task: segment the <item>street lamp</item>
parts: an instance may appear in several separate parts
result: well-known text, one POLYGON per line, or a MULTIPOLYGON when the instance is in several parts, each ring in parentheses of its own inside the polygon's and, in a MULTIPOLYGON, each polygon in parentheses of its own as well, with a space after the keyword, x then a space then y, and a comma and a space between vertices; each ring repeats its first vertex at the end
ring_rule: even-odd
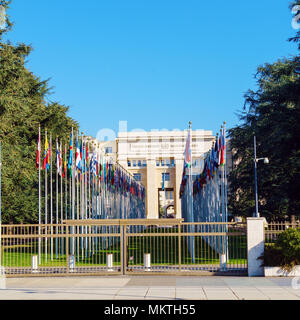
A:
POLYGON ((258 210, 258 195, 257 178, 257 165, 258 161, 263 160, 264 160, 264 164, 269 164, 269 159, 267 157, 263 158, 257 158, 256 155, 256 136, 254 136, 254 165, 255 183, 255 204, 256 208, 255 213, 256 213, 256 217, 260 217, 258 210))

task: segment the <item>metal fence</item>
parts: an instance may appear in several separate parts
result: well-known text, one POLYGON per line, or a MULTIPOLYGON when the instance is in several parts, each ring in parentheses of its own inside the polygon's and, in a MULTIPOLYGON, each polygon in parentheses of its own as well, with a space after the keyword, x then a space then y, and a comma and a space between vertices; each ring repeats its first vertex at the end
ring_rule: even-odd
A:
POLYGON ((7 276, 39 276, 76 275, 104 275, 127 274, 183 274, 206 273, 243 274, 247 272, 247 249, 246 224, 232 223, 185 223, 180 219, 162 219, 158 220, 139 219, 135 220, 76 220, 66 221, 62 224, 20 225, 2 225, 1 252, 1 264, 7 276))
POLYGON ((290 228, 300 228, 300 222, 293 222, 295 223, 287 222, 270 222, 272 223, 268 223, 265 227, 265 245, 270 245, 276 241, 278 234, 279 234, 286 230, 290 228))

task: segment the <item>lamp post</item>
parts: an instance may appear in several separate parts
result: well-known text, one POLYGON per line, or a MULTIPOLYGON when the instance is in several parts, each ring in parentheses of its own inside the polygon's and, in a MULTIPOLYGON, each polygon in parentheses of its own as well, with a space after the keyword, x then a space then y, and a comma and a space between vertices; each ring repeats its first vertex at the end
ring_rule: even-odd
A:
POLYGON ((257 165, 258 161, 263 160, 264 160, 264 163, 267 164, 269 163, 269 159, 267 158, 257 158, 256 151, 256 137, 254 134, 254 167, 255 185, 255 213, 256 217, 260 217, 258 210, 258 195, 257 178, 257 165))

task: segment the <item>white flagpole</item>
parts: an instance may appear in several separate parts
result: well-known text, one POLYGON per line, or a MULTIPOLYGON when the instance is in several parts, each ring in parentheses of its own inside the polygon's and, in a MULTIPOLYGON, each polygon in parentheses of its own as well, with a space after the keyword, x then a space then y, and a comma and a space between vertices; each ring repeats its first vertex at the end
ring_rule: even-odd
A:
MULTIPOLYGON (((79 176, 79 174, 77 170, 76 157, 75 160, 75 168, 74 168, 76 175, 75 174, 76 194, 76 202, 77 216, 77 220, 79 220, 79 196, 78 181, 78 179, 80 183, 79 176)), ((79 261, 79 237, 77 237, 77 261, 79 261)), ((77 132, 76 149, 76 155, 77 153, 77 146, 78 138, 78 134, 77 132)), ((76 226, 76 232, 78 235, 79 227, 79 226, 76 226)))
MULTIPOLYGON (((61 233, 63 233, 63 229, 62 225, 63 223, 63 179, 62 175, 63 171, 63 163, 62 144, 60 141, 60 162, 61 160, 60 167, 60 191, 61 209, 60 211, 61 215, 60 221, 61 225, 61 233)), ((63 255, 63 238, 61 238, 61 255, 63 255)))
MULTIPOLYGON (((2 268, 2 234, 2 154, 1 156, 2 150, 2 144, 0 140, 0 268, 2 268)), ((1 272, 3 271, 1 270, 0 270, 1 272)))
MULTIPOLYGON (((39 229, 38 231, 40 236, 41 234, 41 155, 40 157, 41 149, 41 138, 40 125, 39 127, 39 139, 38 144, 39 160, 38 158, 39 164, 38 172, 39 178, 39 200, 38 217, 39 229)), ((38 250, 39 262, 39 266, 41 263, 41 239, 39 236, 38 245, 38 250)))
MULTIPOLYGON (((72 170, 72 220, 75 220, 75 169, 74 162, 75 155, 74 153, 75 147, 73 135, 73 127, 72 130, 72 160, 71 164, 72 170)), ((75 253, 75 237, 73 236, 72 239, 72 255, 76 254, 75 253)), ((75 227, 73 225, 72 227, 72 234, 74 235, 75 231, 75 227)))
POLYGON ((52 177, 52 136, 50 133, 50 224, 51 238, 50 243, 51 241, 51 262, 53 259, 53 236, 52 238, 53 232, 53 194, 52 177))
MULTIPOLYGON (((68 177, 67 172, 68 172, 66 163, 67 159, 67 154, 66 150, 67 150, 66 144, 65 142, 64 149, 64 165, 65 175, 64 179, 65 187, 65 219, 67 222, 68 218, 68 177)), ((70 239, 66 238, 66 243, 65 241, 66 249, 68 248, 67 243, 69 240, 70 239)), ((68 231, 68 226, 66 226, 66 227, 68 231)), ((66 256, 68 253, 69 252, 66 252, 66 256)))
MULTIPOLYGON (((47 199, 47 165, 45 168, 45 226, 45 233, 47 236, 47 230, 48 216, 47 199)), ((47 262, 47 248, 48 240, 46 236, 45 241, 45 262, 47 262)), ((47 140, 47 131, 46 129, 45 136, 47 140)), ((49 144, 48 147, 49 149, 49 144)), ((46 152, 48 152, 47 150, 46 152)))
POLYGON ((190 142, 189 140, 190 146, 190 156, 191 154, 189 173, 189 191, 190 203, 190 207, 191 217, 194 223, 193 208, 193 196, 192 191, 193 193, 192 184, 193 184, 192 169, 193 160, 192 153, 192 123, 190 120, 189 125, 189 132, 190 142))
MULTIPOLYGON (((57 155, 57 152, 59 152, 58 143, 58 140, 56 136, 56 198, 56 223, 55 221, 56 226, 55 229, 57 234, 58 228, 57 226, 58 222, 58 193, 59 195, 58 188, 58 177, 59 159, 59 153, 57 155)), ((58 238, 56 238, 56 260, 58 256, 58 238)))
MULTIPOLYGON (((227 157, 226 150, 227 152, 226 133, 226 122, 224 121, 223 131, 224 137, 225 150, 224 151, 224 178, 225 188, 224 192, 225 202, 225 216, 226 228, 225 230, 227 235, 228 231, 228 215, 227 200, 228 202, 227 195, 228 197, 228 192, 227 187, 228 189, 227 180, 227 157)), ((226 259, 227 262, 229 258, 228 253, 229 255, 228 248, 228 237, 226 234, 226 259)))

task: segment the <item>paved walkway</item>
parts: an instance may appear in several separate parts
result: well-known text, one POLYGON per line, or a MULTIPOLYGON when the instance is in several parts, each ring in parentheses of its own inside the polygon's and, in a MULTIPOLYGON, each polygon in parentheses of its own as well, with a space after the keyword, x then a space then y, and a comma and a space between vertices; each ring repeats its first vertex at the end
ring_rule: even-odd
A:
POLYGON ((267 278, 229 277, 213 276, 189 277, 185 276, 181 277, 165 276, 135 276, 133 277, 119 276, 117 277, 73 277, 39 278, 7 278, 5 282, 6 289, 0 289, 0 300, 33 300, 37 299, 42 300, 80 300, 115 300, 113 299, 154 300, 164 299, 171 300, 258 300, 300 300, 300 279, 294 282, 294 289, 292 285, 292 278, 267 278))

